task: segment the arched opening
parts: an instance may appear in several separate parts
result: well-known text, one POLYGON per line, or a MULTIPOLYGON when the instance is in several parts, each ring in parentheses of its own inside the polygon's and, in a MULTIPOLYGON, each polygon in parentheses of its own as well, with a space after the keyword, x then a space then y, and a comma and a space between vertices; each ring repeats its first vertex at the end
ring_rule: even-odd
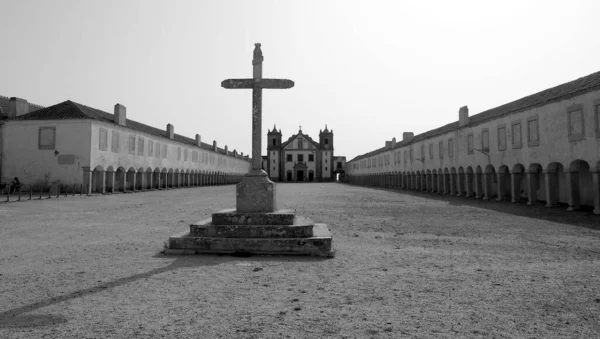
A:
POLYGON ((159 169, 157 168, 154 169, 152 179, 153 188, 157 189, 161 189, 162 185, 161 184, 161 173, 159 169))
POLYGON ((427 170, 426 173, 426 188, 427 192, 433 192, 433 181, 432 174, 431 170, 427 170))
POLYGON ((544 182, 545 180, 542 166, 538 163, 534 163, 529 166, 527 174, 528 200, 527 204, 531 205, 535 203, 539 200, 544 200, 546 196, 545 190, 545 186, 544 182))
POLYGON ((145 187, 144 186, 145 172, 143 168, 139 168, 136 174, 136 189, 140 190, 144 190, 145 187))
POLYGON ((522 199, 529 196, 526 178, 525 174, 525 170, 523 165, 518 163, 514 165, 511 174, 511 202, 515 203, 516 202, 521 202, 522 199))
POLYGON ((421 172, 419 171, 416 172, 415 183, 415 190, 421 190, 422 183, 421 176, 421 172))
POLYGON ((483 180, 483 173, 482 168, 478 165, 475 170, 474 186, 475 192, 475 198, 479 199, 484 197, 483 180))
POLYGON ((495 169, 492 165, 487 165, 485 169, 484 188, 484 200, 491 199, 497 195, 497 177, 495 169))
POLYGON ((432 188, 430 192, 432 193, 439 192, 438 177, 438 173, 436 169, 432 170, 432 176, 431 180, 432 184, 432 188))
POLYGON ((146 186, 146 189, 150 190, 153 189, 153 172, 151 168, 147 168, 145 174, 146 178, 145 182, 146 186))
POLYGON ((458 195, 457 178, 457 172, 455 168, 453 166, 450 170, 450 195, 458 195))
POLYGON ((127 172, 126 177, 126 183, 125 185, 126 191, 135 191, 136 175, 136 170, 132 167, 130 167, 127 172))
POLYGON ((556 162, 549 164, 545 173, 544 173, 546 180, 546 206, 551 207, 562 202, 566 201, 566 177, 564 171, 563 164, 556 162))
POLYGON ((92 184, 91 193, 99 193, 104 194, 105 192, 105 176, 106 172, 102 166, 96 166, 92 172, 92 184))
POLYGON ((465 178, 466 188, 465 186, 466 192, 466 196, 468 197, 472 197, 474 196, 474 192, 475 180, 474 172, 471 166, 468 166, 466 170, 465 178))
POLYGON ((450 171, 447 169, 449 168, 444 168, 443 183, 443 194, 450 194, 451 190, 450 189, 450 171))
POLYGON ((464 168, 461 165, 458 169, 457 178, 457 196, 461 196, 466 195, 466 180, 464 168))
POLYGON ((161 171, 160 176, 160 180, 161 188, 167 189, 168 180, 167 179, 168 173, 166 168, 163 168, 161 171))
MULTIPOLYGON (((309 170, 308 175, 308 181, 310 182, 314 182, 314 172, 313 170, 309 170)), ((340 175, 338 172, 338 178, 337 176, 336 180, 339 181, 339 175, 340 175)))
POLYGON ((167 187, 169 188, 173 188, 174 186, 174 173, 173 169, 169 169, 167 173, 167 187))
POLYGON ((510 180, 510 173, 507 165, 503 165, 499 167, 497 177, 497 201, 507 200, 511 199, 510 180))
POLYGON ((569 205, 569 210, 577 210, 583 207, 591 210, 594 203, 594 186, 589 164, 585 161, 579 159, 572 162, 569 167, 569 172, 567 178, 567 187, 571 187, 567 194, 567 201, 569 205))
POLYGON ((105 192, 108 193, 114 193, 115 176, 115 172, 113 166, 109 166, 106 171, 105 178, 105 192))
POLYGON ((175 169, 174 174, 174 186, 177 187, 181 187, 182 183, 182 176, 183 170, 175 169))
POLYGON ((118 167, 116 172, 115 173, 115 186, 114 191, 126 192, 126 172, 124 168, 122 167, 118 167))

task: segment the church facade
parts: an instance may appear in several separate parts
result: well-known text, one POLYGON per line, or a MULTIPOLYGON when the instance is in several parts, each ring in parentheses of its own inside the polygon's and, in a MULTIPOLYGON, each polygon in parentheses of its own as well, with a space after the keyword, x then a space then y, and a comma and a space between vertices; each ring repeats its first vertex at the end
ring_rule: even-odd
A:
POLYGON ((600 215, 600 71, 589 75, 471 116, 466 106, 460 108, 457 121, 415 136, 412 132, 404 132, 402 140, 398 142, 394 139, 385 142, 385 146, 354 158, 347 165, 347 182, 360 185, 401 188, 480 199, 492 199, 531 204, 542 203, 549 207, 562 206, 570 210, 587 209, 600 215))
POLYGON ((271 180, 282 182, 315 182, 330 181, 334 180, 334 137, 333 130, 330 131, 327 127, 319 132, 319 142, 315 141, 308 135, 303 133, 301 129, 286 141, 282 143, 282 133, 274 126, 273 130, 269 130, 267 134, 267 139, 268 143, 266 160, 264 165, 263 165, 271 180))

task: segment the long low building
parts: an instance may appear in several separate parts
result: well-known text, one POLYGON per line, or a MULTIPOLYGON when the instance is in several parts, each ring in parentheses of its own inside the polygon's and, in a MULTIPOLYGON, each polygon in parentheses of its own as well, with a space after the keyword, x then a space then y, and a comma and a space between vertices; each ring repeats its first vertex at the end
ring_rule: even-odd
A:
POLYGON ((561 203, 568 205, 568 210, 576 210, 583 206, 590 206, 595 214, 600 214, 600 71, 483 112, 470 117, 466 106, 459 109, 458 121, 418 135, 408 132, 403 133, 403 140, 397 143, 395 138, 386 142, 384 147, 356 157, 347 163, 347 182, 360 185, 396 187, 445 194, 487 199, 509 200, 513 202, 525 201, 529 204, 544 202, 548 207, 561 203))
POLYGON ((54 184, 65 185, 82 184, 85 192, 107 193, 117 191, 138 190, 185 186, 225 184, 238 182, 249 170, 251 165, 249 157, 229 150, 227 146, 219 148, 215 140, 212 145, 204 143, 198 134, 192 139, 174 133, 174 127, 169 123, 164 131, 126 118, 126 107, 117 103, 112 114, 71 101, 67 101, 48 107, 32 105, 24 99, 0 97, 0 178, 4 183, 17 176, 23 184, 45 187, 54 184))

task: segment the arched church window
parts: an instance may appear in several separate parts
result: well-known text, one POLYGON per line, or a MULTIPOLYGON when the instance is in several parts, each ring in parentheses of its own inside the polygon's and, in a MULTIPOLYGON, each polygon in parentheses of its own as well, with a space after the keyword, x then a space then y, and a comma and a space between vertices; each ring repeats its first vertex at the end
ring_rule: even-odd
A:
POLYGON ((328 138, 325 138, 324 140, 324 144, 327 145, 328 145, 328 138))
POLYGON ((276 146, 276 139, 272 139, 272 146, 276 146))

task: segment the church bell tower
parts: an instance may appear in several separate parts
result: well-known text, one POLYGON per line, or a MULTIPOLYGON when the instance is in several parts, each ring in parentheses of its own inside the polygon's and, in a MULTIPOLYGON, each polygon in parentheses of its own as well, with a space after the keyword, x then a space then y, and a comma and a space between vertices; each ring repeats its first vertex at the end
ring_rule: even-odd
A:
POLYGON ((282 135, 281 130, 277 130, 275 124, 273 130, 268 130, 267 137, 267 159, 268 167, 265 169, 272 181, 280 181, 280 171, 281 143, 282 135))

